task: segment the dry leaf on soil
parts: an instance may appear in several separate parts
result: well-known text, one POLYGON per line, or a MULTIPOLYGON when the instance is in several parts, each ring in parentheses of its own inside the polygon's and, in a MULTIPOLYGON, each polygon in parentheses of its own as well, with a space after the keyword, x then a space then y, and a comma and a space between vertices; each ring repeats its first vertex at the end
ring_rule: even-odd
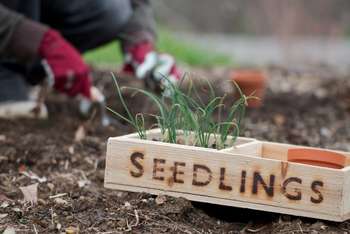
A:
POLYGON ((68 203, 69 202, 61 198, 55 198, 54 201, 56 204, 61 205, 67 205, 68 203))
POLYGON ((69 146, 68 151, 71 155, 73 155, 75 151, 73 144, 72 146, 69 146))
POLYGON ((0 208, 5 208, 9 206, 9 203, 6 201, 4 201, 0 206, 0 208))
POLYGON ((8 197, 3 194, 0 193, 0 201, 10 200, 8 198, 8 197))
POLYGON ((66 234, 78 234, 79 232, 79 228, 75 227, 68 227, 66 230, 66 234))
POLYGON ((24 196, 24 200, 32 203, 35 204, 37 203, 38 197, 37 193, 38 189, 38 183, 36 183, 31 185, 23 187, 20 187, 20 189, 22 192, 24 196))
POLYGON ((77 130, 76 129, 74 141, 76 142, 80 142, 82 140, 86 137, 86 133, 84 125, 80 125, 77 130))
POLYGON ((16 232, 14 228, 12 227, 7 227, 3 233, 4 234, 16 234, 16 232))
POLYGON ((286 120, 285 116, 281 114, 276 114, 273 116, 273 120, 275 124, 279 127, 283 126, 285 124, 286 120))
POLYGON ((0 142, 3 141, 7 140, 6 139, 6 136, 4 135, 0 135, 0 142))
POLYGON ((156 197, 155 202, 157 205, 161 205, 162 204, 165 202, 166 202, 166 197, 164 195, 160 195, 156 197))
POLYGON ((79 188, 85 187, 86 185, 90 185, 91 184, 90 180, 79 180, 78 183, 79 188))

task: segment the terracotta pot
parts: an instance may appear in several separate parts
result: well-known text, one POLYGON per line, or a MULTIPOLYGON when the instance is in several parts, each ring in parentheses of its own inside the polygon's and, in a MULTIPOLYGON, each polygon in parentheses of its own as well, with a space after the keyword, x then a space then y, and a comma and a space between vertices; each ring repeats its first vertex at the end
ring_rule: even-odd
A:
POLYGON ((335 152, 330 151, 313 149, 299 148, 288 149, 288 161, 317 166, 324 167, 339 169, 345 167, 346 159, 347 158, 343 155, 335 152))
MULTIPOLYGON (((259 98, 260 99, 252 99, 248 101, 248 107, 256 108, 261 106, 263 102, 263 98, 265 93, 266 81, 266 77, 262 71, 256 70, 235 70, 237 71, 233 71, 231 75, 231 79, 235 81, 245 95, 252 95, 259 98)), ((237 93, 235 98, 239 98, 239 94, 237 93)))

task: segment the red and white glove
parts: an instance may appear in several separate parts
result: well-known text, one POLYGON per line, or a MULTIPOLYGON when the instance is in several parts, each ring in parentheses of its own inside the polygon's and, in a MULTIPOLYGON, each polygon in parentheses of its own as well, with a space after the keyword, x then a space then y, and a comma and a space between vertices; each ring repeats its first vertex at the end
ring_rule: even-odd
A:
POLYGON ((181 76, 180 72, 177 67, 174 59, 171 55, 165 54, 160 54, 156 52, 152 43, 146 41, 127 48, 124 57, 124 61, 123 72, 128 73, 135 76, 139 79, 146 80, 144 79, 151 78, 155 82, 165 91, 166 91, 169 86, 169 81, 174 84, 180 80, 181 76), (165 76, 168 79, 164 79, 165 76))
POLYGON ((90 70, 83 60, 79 52, 56 31, 49 28, 44 34, 40 44, 38 53, 44 60, 44 66, 47 73, 51 73, 51 77, 53 77, 53 87, 58 91, 73 97, 79 95, 81 95, 86 98, 91 99, 91 83, 90 70))

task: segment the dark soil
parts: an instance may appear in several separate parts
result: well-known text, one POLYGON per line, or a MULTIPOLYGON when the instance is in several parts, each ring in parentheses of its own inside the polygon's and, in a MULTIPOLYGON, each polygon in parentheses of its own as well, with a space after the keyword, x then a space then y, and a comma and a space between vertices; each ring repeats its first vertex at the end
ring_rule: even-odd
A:
MULTIPOLYGON (((31 120, 0 120, 0 232, 11 226, 19 233, 58 233, 64 232, 71 233, 78 229, 83 233, 117 233, 121 232, 146 233, 350 233, 350 222, 336 223, 249 210, 195 203, 183 199, 109 190, 103 188, 105 151, 107 138, 132 132, 131 128, 122 124, 108 127, 101 127, 98 118, 93 119, 85 137, 79 142, 73 141, 78 128, 84 121, 77 114, 74 103, 53 95, 46 100, 50 110, 50 119, 45 121, 31 120), (34 205, 24 201, 20 187, 30 185, 38 182, 38 203, 34 205), (36 179, 27 177, 30 172, 47 179, 40 182, 36 179)), ((269 69, 270 83, 264 105, 261 109, 248 111, 243 135, 259 139, 330 148, 350 151, 350 77, 326 71, 322 72, 287 71, 282 69, 269 69)), ((108 105, 120 111, 122 107, 118 103, 108 72, 97 71, 97 84, 108 96, 108 105)), ((152 112, 154 107, 143 98, 126 94, 133 110, 140 112, 152 112)), ((214 78, 224 76, 227 71, 215 70, 199 70, 198 72, 214 79, 218 91, 222 85, 222 81, 214 78)), ((142 86, 139 82, 123 79, 122 84, 142 86)))

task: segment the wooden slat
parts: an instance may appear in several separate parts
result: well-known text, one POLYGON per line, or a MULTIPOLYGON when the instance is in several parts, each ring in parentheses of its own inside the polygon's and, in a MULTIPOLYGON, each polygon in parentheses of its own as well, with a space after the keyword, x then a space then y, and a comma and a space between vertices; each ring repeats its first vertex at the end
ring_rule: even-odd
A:
POLYGON ((350 167, 348 167, 343 170, 344 174, 343 192, 342 197, 342 210, 343 220, 350 218, 350 167))
MULTIPOLYGON (((146 135, 148 140, 158 140, 162 138, 161 130, 158 128, 154 129, 148 130, 146 135)), ((256 140, 252 138, 242 137, 238 137, 235 141, 233 145, 234 146, 238 146, 252 142, 255 142, 256 140)), ((119 137, 128 138, 139 139, 139 135, 136 133, 126 135, 122 136, 119 137)), ((177 135, 178 139, 183 140, 184 138, 184 136, 183 131, 179 130, 177 135)), ((194 134, 190 132, 188 138, 190 139, 190 143, 194 141, 194 134)), ((215 139, 213 134, 210 138, 209 143, 209 145, 215 143, 215 139)), ((229 145, 231 144, 232 136, 228 136, 227 139, 227 144, 229 145)))
MULTIPOLYGON (((148 192, 154 194, 167 194, 172 196, 181 197, 196 201, 255 209, 337 221, 341 221, 344 216, 342 212, 343 200, 344 171, 285 162, 266 158, 252 157, 244 155, 210 149, 142 140, 124 137, 110 138, 108 142, 105 178, 105 187, 110 188, 138 192, 148 192), (203 184, 211 175, 211 180, 207 185, 203 184), (203 168, 210 168, 210 176, 203 168), (130 159, 133 154, 134 162, 130 159), (266 183, 265 188, 261 183, 266 183), (197 166, 197 172, 193 171, 197 166), (199 182, 203 182, 201 186, 199 182)), ((270 151, 273 155, 277 155, 279 150, 270 151)))

